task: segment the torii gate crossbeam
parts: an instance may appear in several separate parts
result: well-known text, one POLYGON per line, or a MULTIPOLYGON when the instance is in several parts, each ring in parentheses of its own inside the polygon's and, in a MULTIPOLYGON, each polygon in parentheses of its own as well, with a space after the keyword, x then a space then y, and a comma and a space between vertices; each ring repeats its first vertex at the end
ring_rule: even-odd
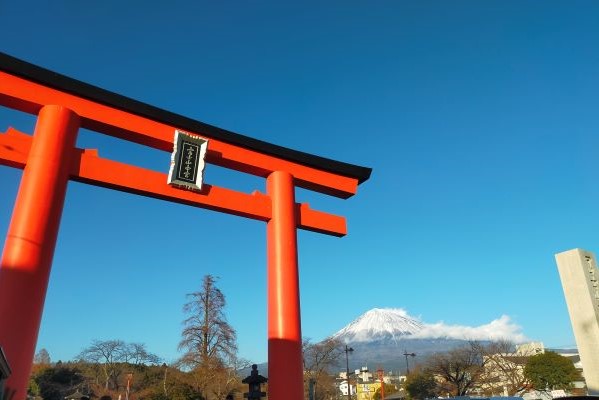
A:
POLYGON ((0 105, 39 116, 33 136, 11 129, 0 135, 0 164, 24 169, 0 264, 0 346, 4 348, 13 372, 7 383, 14 400, 24 400, 35 348, 55 245, 68 181, 72 180, 137 194, 209 209, 267 222, 268 282, 268 333, 269 399, 274 400, 299 400, 303 398, 300 307, 296 228, 337 236, 346 235, 345 218, 312 209, 306 204, 296 204, 294 196, 296 186, 346 199, 356 193, 358 184, 370 178, 370 169, 315 156, 263 142, 180 116, 55 73, 0 53, 0 105), (180 190, 166 184, 166 174, 102 158, 96 150, 75 148, 78 128, 85 128, 166 151, 171 151, 174 130, 178 129, 209 139, 206 162, 267 178, 267 193, 247 194, 211 185, 204 185, 201 191, 180 190))

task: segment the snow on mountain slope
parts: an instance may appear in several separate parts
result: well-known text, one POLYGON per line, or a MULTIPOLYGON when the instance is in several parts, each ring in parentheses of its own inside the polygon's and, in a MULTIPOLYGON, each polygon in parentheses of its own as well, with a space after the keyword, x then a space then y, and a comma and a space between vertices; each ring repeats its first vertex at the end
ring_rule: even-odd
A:
POLYGON ((380 340, 397 340, 417 333, 423 329, 423 324, 416 319, 408 315, 406 311, 402 309, 383 309, 375 308, 362 315, 332 336, 347 342, 362 342, 380 340))
POLYGON ((521 327, 511 321, 509 317, 505 315, 486 324, 478 326, 449 325, 442 322, 431 324, 423 322, 411 316, 404 309, 380 308, 375 308, 366 312, 332 336, 347 343, 366 342, 389 341, 395 342, 408 339, 439 339, 462 340, 499 340, 506 339, 518 343, 528 340, 521 331, 521 327))

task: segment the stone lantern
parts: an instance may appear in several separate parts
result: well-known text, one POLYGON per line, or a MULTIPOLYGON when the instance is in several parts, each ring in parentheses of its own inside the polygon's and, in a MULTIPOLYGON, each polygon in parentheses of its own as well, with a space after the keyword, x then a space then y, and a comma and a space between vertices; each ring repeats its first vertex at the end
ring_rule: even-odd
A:
POLYGON ((249 400, 255 399, 256 400, 260 400, 266 396, 266 392, 261 392, 261 385, 269 380, 263 376, 259 375, 256 364, 253 364, 252 367, 251 375, 242 380, 242 383, 248 384, 249 388, 249 392, 244 393, 244 398, 247 398, 249 400))

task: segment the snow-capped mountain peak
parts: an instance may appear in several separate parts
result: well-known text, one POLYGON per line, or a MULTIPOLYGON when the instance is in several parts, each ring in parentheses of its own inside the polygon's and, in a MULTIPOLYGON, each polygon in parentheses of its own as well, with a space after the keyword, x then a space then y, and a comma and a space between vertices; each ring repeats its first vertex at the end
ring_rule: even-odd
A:
POLYGON ((423 324, 418 320, 408 315, 406 311, 402 309, 380 308, 375 308, 368 311, 353 321, 335 334, 332 336, 346 342, 364 342, 380 340, 396 340, 401 338, 405 338, 417 333, 423 329, 423 324))

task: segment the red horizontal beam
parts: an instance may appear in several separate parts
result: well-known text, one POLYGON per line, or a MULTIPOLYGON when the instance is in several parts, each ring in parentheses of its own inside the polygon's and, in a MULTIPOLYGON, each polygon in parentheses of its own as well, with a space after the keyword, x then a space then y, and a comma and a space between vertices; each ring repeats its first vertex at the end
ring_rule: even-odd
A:
MULTIPOLYGON (((69 108, 81 117, 82 127, 92 130, 166 151, 171 152, 175 127, 57 90, 0 71, 0 104, 26 112, 36 114, 43 105, 55 104, 69 108)), ((202 132, 190 132, 210 139, 206 161, 213 164, 266 178, 273 171, 287 171, 294 176, 296 186, 338 197, 347 198, 355 194, 359 183, 357 179, 317 169, 216 140, 202 132)))
MULTIPOLYGON (((70 176, 73 180, 117 190, 226 213, 263 221, 268 221, 271 217, 271 203, 269 197, 258 192, 248 194, 211 185, 205 184, 201 192, 177 189, 167 184, 166 174, 118 162, 100 157, 97 151, 88 149, 84 150, 76 148, 77 153, 70 168, 70 176)), ((345 218, 312 209, 306 204, 296 204, 298 220, 298 228, 336 236, 344 236, 347 232, 345 218)), ((4 134, 0 134, 0 164, 22 169, 26 164, 32 137, 11 128, 4 134)))

